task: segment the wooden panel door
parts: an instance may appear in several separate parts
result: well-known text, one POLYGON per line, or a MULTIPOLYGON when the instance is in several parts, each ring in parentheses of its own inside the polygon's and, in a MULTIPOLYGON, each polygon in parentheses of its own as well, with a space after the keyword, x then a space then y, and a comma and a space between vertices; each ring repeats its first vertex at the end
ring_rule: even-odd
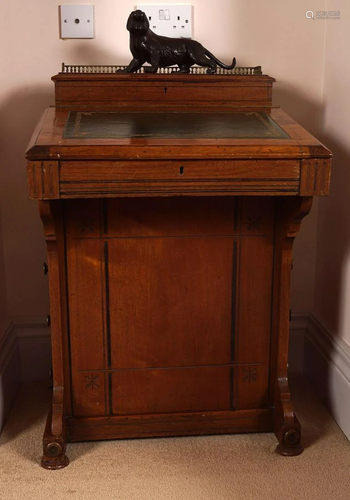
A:
POLYGON ((261 408, 268 404, 269 370, 273 260, 274 199, 230 197, 172 198, 78 200, 65 202, 67 254, 69 323, 73 416, 88 416, 173 413, 261 408))

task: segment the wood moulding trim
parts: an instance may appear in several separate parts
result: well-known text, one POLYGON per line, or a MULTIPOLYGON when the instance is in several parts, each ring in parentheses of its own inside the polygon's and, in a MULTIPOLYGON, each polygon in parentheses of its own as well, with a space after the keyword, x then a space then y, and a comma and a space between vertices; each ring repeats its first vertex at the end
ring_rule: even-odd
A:
POLYGON ((309 313, 292 313, 290 324, 289 361, 289 375, 297 375, 299 376, 303 374, 304 366, 304 346, 305 338, 308 326, 309 318, 309 313))
POLYGON ((1 325, 0 338, 0 374, 2 374, 5 370, 12 357, 15 350, 18 344, 18 342, 14 327, 14 324, 12 320, 7 320, 1 325))
MULTIPOLYGON (((327 359, 334 363, 350 385, 350 347, 341 339, 336 339, 314 316, 307 313, 293 313, 290 325, 291 341, 298 334, 303 335, 308 338, 327 359)), ((48 341, 51 337, 49 329, 46 324, 46 319, 42 317, 35 317, 33 318, 14 318, 6 322, 1 329, 4 333, 0 342, 0 367, 3 363, 3 360, 8 358, 7 354, 14 346, 16 340, 23 341, 39 340, 48 341)))
POLYGON ((249 428, 251 432, 268 432, 272 430, 272 409, 261 409, 259 410, 245 410, 189 413, 175 415, 171 414, 138 415, 84 418, 84 417, 69 418, 67 422, 69 430, 70 442, 90 440, 136 438, 141 437, 182 436, 191 435, 224 434, 240 432, 249 428))
MULTIPOLYGON (((324 359, 337 370, 349 385, 350 391, 350 346, 340 338, 331 333, 328 328, 323 325, 321 321, 317 319, 314 315, 306 313, 297 313, 292 315, 290 326, 291 343, 302 342, 308 340, 324 359)), ((303 371, 307 374, 308 370, 306 365, 303 371)))
POLYGON ((348 439, 350 439, 350 347, 342 338, 338 337, 327 328, 319 319, 312 315, 310 315, 305 337, 305 348, 304 371, 306 377, 317 391, 331 414, 348 439))
POLYGON ((349 385, 350 390, 350 347, 342 338, 338 337, 338 338, 333 334, 314 316, 310 315, 308 324, 307 337, 320 352, 322 354, 329 364, 334 365, 349 385))
POLYGON ((18 345, 18 340, 16 335, 13 321, 9 319, 0 325, 0 432, 8 416, 17 394, 20 384, 20 361, 18 345))
MULTIPOLYGON (((336 365, 350 385, 350 347, 341 339, 336 339, 314 316, 307 313, 294 313, 291 320, 290 327, 292 342, 296 334, 305 335, 326 358, 330 359, 332 363, 336 365)), ((0 342, 0 366, 2 363, 2 359, 8 357, 6 353, 17 339, 20 341, 27 340, 42 340, 46 341, 50 339, 50 331, 46 324, 46 319, 42 317, 35 317, 33 318, 14 318, 6 323, 2 329, 4 333, 0 342)))
POLYGON ((308 327, 310 315, 307 313, 302 312, 300 313, 292 313, 290 325, 290 331, 291 335, 295 334, 296 333, 302 333, 305 335, 308 327))
MULTIPOLYGON (((291 350, 290 355, 290 368, 296 367, 295 372, 302 372, 302 361, 296 358, 302 351, 305 357, 304 368, 304 373, 325 401, 329 410, 345 434, 350 440, 350 430, 349 426, 350 418, 350 347, 341 339, 334 336, 315 316, 304 313, 297 313, 292 316, 290 327, 291 350)), ((50 341, 50 331, 46 325, 45 318, 14 318, 6 322, 2 328, 3 333, 0 343, 0 374, 11 360, 16 348, 19 344, 34 341, 41 342, 47 345, 50 341)))
POLYGON ((20 318, 13 318, 13 328, 18 346, 21 366, 21 381, 25 383, 37 381, 41 380, 50 383, 49 373, 52 365, 51 358, 51 349, 50 330, 46 323, 46 318, 38 317, 28 318, 22 317, 20 318))
POLYGON ((42 317, 31 317, 29 318, 23 317, 19 318, 13 318, 12 322, 16 333, 16 337, 17 337, 19 341, 28 340, 33 340, 44 339, 46 340, 50 338, 50 331, 47 325, 46 318, 42 317))
MULTIPOLYGON (((3 364, 2 359, 8 358, 8 348, 3 346, 9 346, 10 338, 13 343, 19 344, 24 346, 26 342, 36 342, 48 345, 51 338, 50 330, 46 324, 46 318, 42 317, 36 317, 28 318, 23 317, 19 318, 14 318, 10 321, 7 322, 6 327, 2 328, 2 331, 7 332, 3 336, 0 342, 0 368, 3 364), (5 341, 5 336, 8 337, 5 341)), ((291 337, 291 343, 293 344, 303 344, 304 339, 308 327, 309 317, 307 313, 293 314, 292 320, 290 325, 291 337)), ((297 364, 299 367, 300 363, 296 363, 296 359, 293 365, 297 364)), ((303 347, 300 345, 298 350, 303 347)))

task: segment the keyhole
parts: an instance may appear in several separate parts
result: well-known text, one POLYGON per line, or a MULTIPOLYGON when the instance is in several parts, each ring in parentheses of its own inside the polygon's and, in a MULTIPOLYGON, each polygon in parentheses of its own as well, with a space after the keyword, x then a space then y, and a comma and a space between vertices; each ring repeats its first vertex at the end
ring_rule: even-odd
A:
POLYGON ((165 87, 164 90, 165 93, 167 93, 167 87, 165 87))
POLYGON ((184 167, 182 165, 179 170, 179 174, 182 175, 183 175, 184 171, 184 167))

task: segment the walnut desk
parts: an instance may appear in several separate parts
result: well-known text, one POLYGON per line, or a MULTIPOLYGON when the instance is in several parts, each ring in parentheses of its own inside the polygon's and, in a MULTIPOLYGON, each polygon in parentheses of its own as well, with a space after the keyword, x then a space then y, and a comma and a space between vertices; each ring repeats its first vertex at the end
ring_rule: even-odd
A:
POLYGON ((278 451, 287 456, 301 453, 300 426, 292 407, 287 372, 290 280, 292 245, 303 217, 310 211, 313 196, 329 193, 331 153, 281 110, 271 107, 272 78, 262 75, 98 74, 62 74, 55 76, 56 106, 47 110, 36 130, 27 151, 29 197, 38 201, 48 249, 48 260, 53 363, 53 401, 44 436, 43 466, 52 470, 67 466, 66 443, 85 440, 274 431, 279 442, 278 451))

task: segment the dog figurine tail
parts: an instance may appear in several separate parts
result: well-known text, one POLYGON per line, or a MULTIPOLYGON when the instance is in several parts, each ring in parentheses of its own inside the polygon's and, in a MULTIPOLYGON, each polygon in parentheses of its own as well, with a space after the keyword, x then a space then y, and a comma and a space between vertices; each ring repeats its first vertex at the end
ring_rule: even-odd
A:
POLYGON ((205 50, 205 55, 216 62, 217 65, 224 69, 228 69, 229 70, 233 69, 236 65, 236 58, 234 57, 232 61, 231 65, 226 65, 214 56, 211 52, 206 49, 205 50))

